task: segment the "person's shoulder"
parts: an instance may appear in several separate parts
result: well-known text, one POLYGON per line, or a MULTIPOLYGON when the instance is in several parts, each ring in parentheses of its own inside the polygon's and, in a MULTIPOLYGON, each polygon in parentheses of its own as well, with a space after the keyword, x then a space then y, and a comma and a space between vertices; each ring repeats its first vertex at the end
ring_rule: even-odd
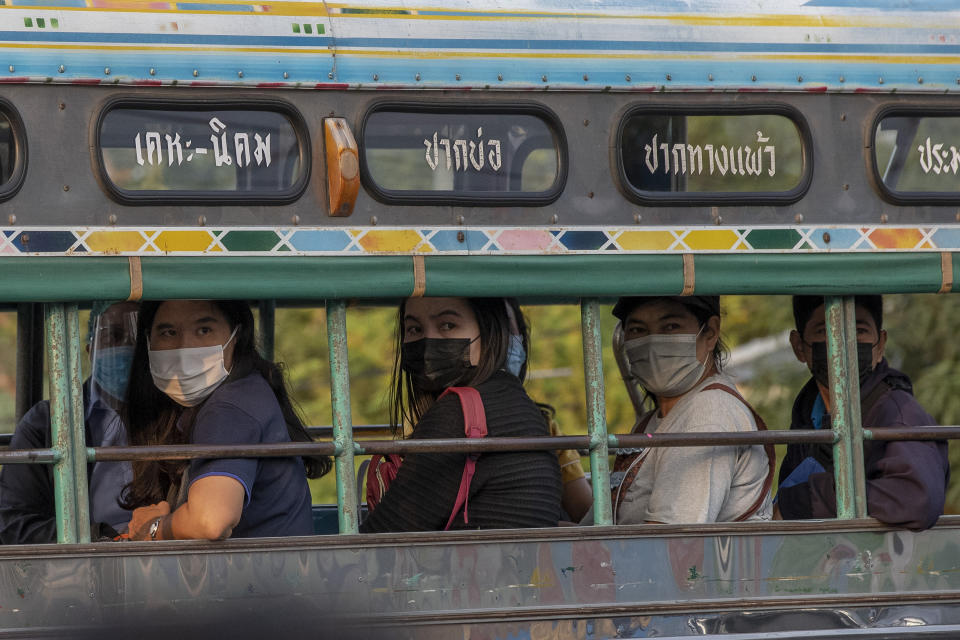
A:
POLYGON ((272 406, 269 399, 275 399, 273 392, 266 380, 257 372, 252 372, 242 378, 228 382, 218 387, 204 404, 201 410, 205 412, 220 407, 233 407, 254 415, 266 406, 272 406))
POLYGON ((684 408, 684 419, 690 430, 705 428, 712 430, 735 431, 751 430, 757 428, 752 412, 741 397, 733 380, 728 375, 718 374, 705 381, 692 391, 689 399, 684 408))
POLYGON ((17 424, 11 440, 11 447, 16 449, 27 448, 42 448, 50 438, 50 408, 48 400, 42 400, 31 407, 21 418, 17 424))

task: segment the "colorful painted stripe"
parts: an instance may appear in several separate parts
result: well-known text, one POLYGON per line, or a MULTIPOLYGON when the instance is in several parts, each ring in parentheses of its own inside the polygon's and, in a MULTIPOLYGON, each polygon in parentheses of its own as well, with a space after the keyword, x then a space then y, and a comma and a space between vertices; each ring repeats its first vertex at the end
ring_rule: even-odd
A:
POLYGON ((825 225, 801 227, 697 227, 678 229, 662 227, 592 228, 442 227, 437 228, 327 227, 302 227, 275 229, 254 227, 224 229, 184 228, 28 228, 4 230, 0 236, 0 256, 29 255, 371 255, 451 254, 456 255, 555 254, 733 253, 920 252, 939 251, 960 251, 960 225, 917 227, 854 227, 825 225))

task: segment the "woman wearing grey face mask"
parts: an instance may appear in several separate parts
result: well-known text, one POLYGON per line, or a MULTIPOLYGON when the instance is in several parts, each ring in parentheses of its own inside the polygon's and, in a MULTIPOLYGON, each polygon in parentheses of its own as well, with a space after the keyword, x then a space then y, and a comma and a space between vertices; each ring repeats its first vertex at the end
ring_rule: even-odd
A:
MULTIPOLYGON (((636 432, 655 433, 735 432, 765 429, 763 421, 739 395, 731 378, 721 372, 725 349, 720 337, 720 312, 718 296, 621 298, 612 311, 622 324, 624 338, 623 353, 634 381, 653 399, 654 409, 639 420, 636 432)), ((772 446, 749 445, 738 447, 715 446, 652 448, 620 454, 611 475, 612 501, 616 524, 657 523, 678 524, 772 518, 770 493, 775 459, 772 446)), ((593 519, 589 512, 583 522, 593 519)))

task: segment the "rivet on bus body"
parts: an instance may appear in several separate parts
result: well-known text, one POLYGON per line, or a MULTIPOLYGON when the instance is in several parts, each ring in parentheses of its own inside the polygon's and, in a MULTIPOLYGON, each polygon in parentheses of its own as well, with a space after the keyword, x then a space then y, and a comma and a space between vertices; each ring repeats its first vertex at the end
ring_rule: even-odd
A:
POLYGON ((717 226, 718 225, 722 224, 723 220, 721 215, 720 217, 719 215, 714 218, 714 222, 717 226))
POLYGON ((15 69, 14 65, 10 65, 8 68, 10 73, 12 73, 16 70, 15 69))
POLYGON ((192 74, 194 77, 198 77, 199 75, 199 71, 198 69, 194 69, 192 73, 192 74))
POLYGON ((456 81, 460 81, 461 80, 461 76, 460 74, 456 74, 455 77, 456 81))
MULTIPOLYGON (((960 212, 958 212, 955 217, 956 221, 959 222, 960 222, 960 212)), ((15 216, 12 216, 14 219, 15 221, 15 216)))
POLYGON ((333 72, 328 72, 328 79, 333 79, 334 77, 334 76, 333 72))
POLYGON ((824 232, 822 238, 825 243, 829 243, 831 239, 830 236, 829 232, 824 232))
POLYGON ((884 214, 881 215, 880 219, 881 223, 886 224, 888 221, 888 215, 884 213, 884 214))
POLYGON ((712 81, 711 82, 715 79, 714 78, 713 74, 708 74, 708 81, 712 81))
POLYGON ((541 81, 543 82, 547 82, 548 81, 548 77, 546 75, 542 75, 541 77, 541 81))
MULTIPOLYGON (((500 81, 503 81, 503 76, 502 74, 498 74, 497 78, 499 82, 500 81)), ((958 79, 958 83, 960 83, 960 79, 958 79)))
POLYGON ((884 80, 883 77, 881 77, 878 79, 878 83, 880 84, 884 84, 884 80))
POLYGON ((803 214, 799 213, 797 213, 794 219, 796 224, 800 224, 803 222, 804 218, 803 214))
POLYGON ((847 116, 846 117, 846 113, 841 113, 840 115, 840 119, 841 121, 845 121, 847 116))
POLYGON ((418 81, 422 80, 421 79, 421 74, 419 73, 418 72, 415 76, 415 80, 418 81))
POLYGON ((839 75, 839 81, 840 83, 844 83, 845 82, 845 78, 842 74, 840 77, 839 75))
POLYGON ((300 216, 298 215, 293 215, 291 219, 291 221, 294 226, 298 226, 300 223, 300 216))
MULTIPOLYGON (((8 224, 12 225, 16 223, 18 217, 14 214, 10 214, 8 217, 8 224)), ((958 218, 960 218, 960 214, 958 214, 958 218)))
POLYGON ((371 216, 370 221, 371 226, 375 226, 378 224, 378 220, 377 216, 371 216))
POLYGON ((244 72, 241 70, 240 70, 237 72, 238 78, 243 78, 244 76, 244 72))
POLYGON ((378 81, 379 79, 379 75, 374 73, 372 77, 373 81, 378 81))
POLYGON ((58 109, 62 111, 65 110, 65 103, 61 102, 59 102, 58 105, 58 109))
POLYGON ((156 69, 151 67, 149 70, 149 75, 154 76, 156 73, 156 69))
POLYGON ((65 71, 65 66, 61 64, 60 66, 59 64, 58 71, 60 73, 64 73, 65 71))
POLYGON ((842 186, 842 190, 846 191, 849 190, 849 184, 844 183, 842 186))
POLYGON ((671 81, 672 79, 672 78, 671 74, 666 74, 665 78, 667 81, 671 81))
POLYGON ((106 75, 110 75, 111 71, 112 70, 108 67, 105 67, 104 70, 104 74, 106 75))
POLYGON ((802 75, 798 75, 797 77, 797 81, 799 82, 803 82, 803 78, 802 75))
POLYGON ((756 82, 757 80, 757 76, 755 75, 751 75, 751 81, 756 82))
POLYGON ((590 192, 588 192, 587 197, 590 199, 594 198, 594 192, 592 191, 590 192))
POLYGON ((463 231, 458 231, 457 236, 457 240, 460 244, 461 243, 465 242, 465 235, 463 231))
POLYGON ((288 80, 289 76, 288 72, 283 72, 283 78, 288 80))
POLYGON ((63 185, 63 190, 64 192, 68 192, 70 190, 70 186, 68 185, 63 185))
POLYGON ((462 214, 457 217, 457 224, 461 226, 465 224, 465 218, 462 214))
POLYGON ((589 119, 585 119, 583 122, 583 126, 588 127, 590 122, 589 119))
POLYGON ((923 77, 918 77, 917 82, 919 84, 923 84, 923 77))
POLYGON ((627 82, 631 82, 632 80, 631 76, 628 73, 625 77, 625 81, 627 82))
POLYGON ((201 226, 205 226, 207 221, 206 217, 204 215, 200 215, 198 218, 198 225, 201 226))
POLYGON ((583 77, 583 81, 589 81, 589 76, 586 74, 584 74, 583 77))
POLYGON ((111 214, 108 219, 109 224, 114 225, 117 223, 117 217, 115 214, 111 214))
POLYGON ((642 215, 638 213, 635 213, 633 217, 633 219, 635 224, 639 224, 642 220, 642 215))
POLYGON ((555 225, 558 224, 559 220, 557 213, 551 216, 551 224, 555 225))

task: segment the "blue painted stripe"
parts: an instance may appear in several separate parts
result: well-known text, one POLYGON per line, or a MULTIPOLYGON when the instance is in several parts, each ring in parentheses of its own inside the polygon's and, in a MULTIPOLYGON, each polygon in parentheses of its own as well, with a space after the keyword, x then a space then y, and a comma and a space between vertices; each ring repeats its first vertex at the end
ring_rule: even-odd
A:
POLYGON ((813 53, 899 55, 921 54, 960 55, 960 44, 894 44, 882 42, 866 43, 777 43, 669 41, 487 39, 466 38, 462 39, 376 38, 335 38, 327 36, 266 36, 66 32, 62 31, 0 31, 0 42, 96 43, 101 44, 159 44, 282 47, 319 47, 334 46, 338 48, 412 50, 461 50, 468 49, 502 51, 506 49, 537 51, 564 51, 574 53, 578 51, 657 52, 745 53, 813 53))

